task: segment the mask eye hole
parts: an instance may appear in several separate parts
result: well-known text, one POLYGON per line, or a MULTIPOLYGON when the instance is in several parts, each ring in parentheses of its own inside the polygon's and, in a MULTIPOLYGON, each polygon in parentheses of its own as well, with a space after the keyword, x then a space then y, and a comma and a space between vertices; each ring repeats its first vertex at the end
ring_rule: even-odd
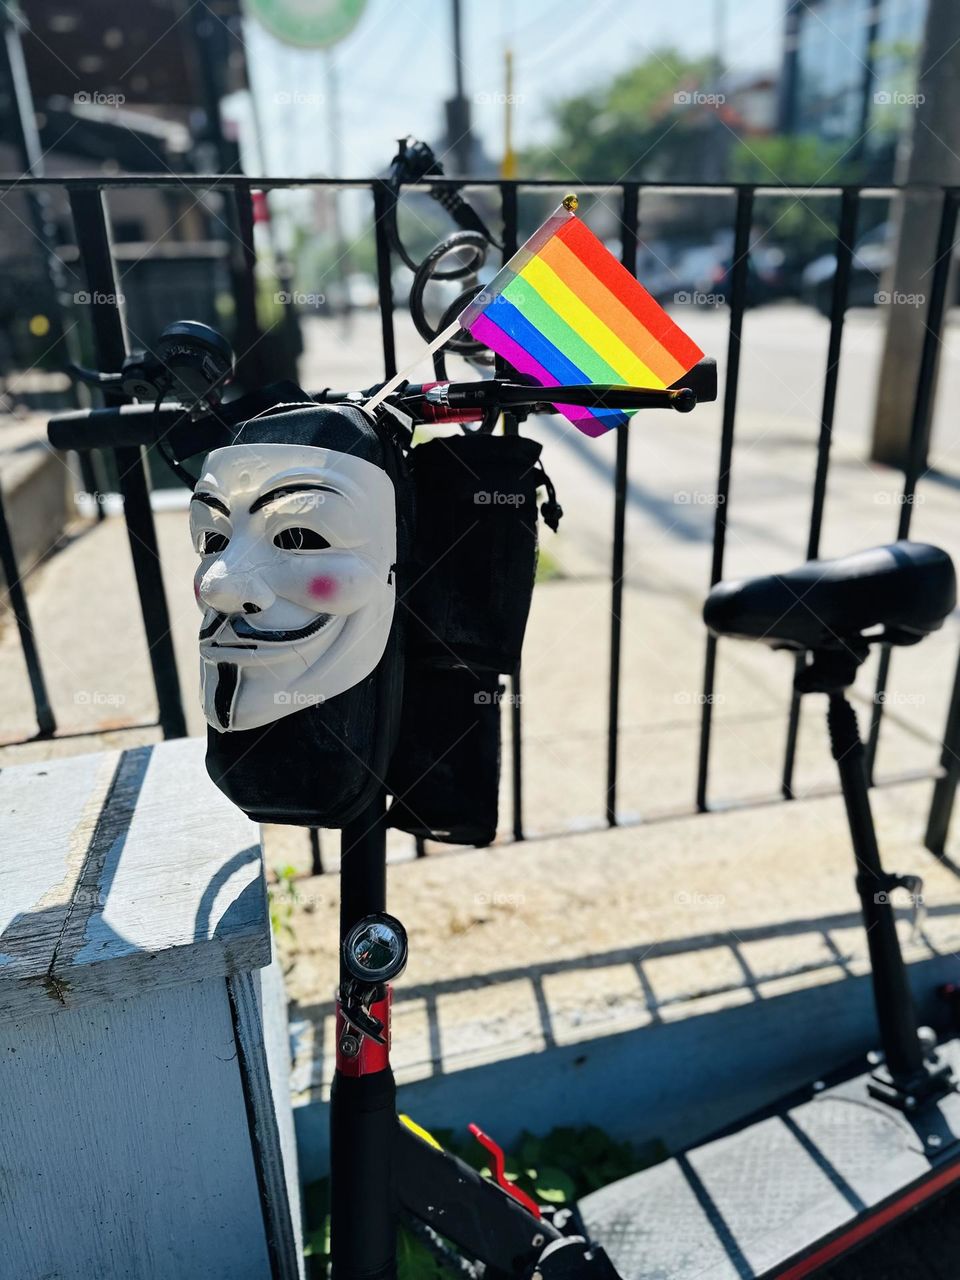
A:
POLYGON ((329 542, 314 530, 304 527, 296 526, 283 529, 276 534, 273 540, 275 546, 283 550, 296 551, 312 551, 324 549, 330 546, 329 542))
POLYGON ((220 553, 225 550, 229 543, 229 538, 223 533, 208 530, 200 533, 198 540, 198 553, 203 556, 220 553))

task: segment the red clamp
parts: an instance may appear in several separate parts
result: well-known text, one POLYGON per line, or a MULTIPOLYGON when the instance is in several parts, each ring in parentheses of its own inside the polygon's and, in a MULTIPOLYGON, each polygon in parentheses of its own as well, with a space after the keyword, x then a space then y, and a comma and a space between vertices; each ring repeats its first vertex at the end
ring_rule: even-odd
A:
POLYGON ((505 1172, 505 1156, 501 1147, 475 1124, 471 1122, 468 1127, 470 1132, 492 1157, 494 1177, 500 1187, 539 1220, 542 1216, 541 1208, 532 1198, 507 1179, 505 1172))

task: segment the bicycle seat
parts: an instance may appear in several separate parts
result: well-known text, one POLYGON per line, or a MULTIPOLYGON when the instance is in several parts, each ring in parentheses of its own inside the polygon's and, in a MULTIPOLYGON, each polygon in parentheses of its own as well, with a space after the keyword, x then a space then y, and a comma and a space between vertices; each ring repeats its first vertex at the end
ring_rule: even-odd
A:
POLYGON ((802 650, 833 650, 846 647, 851 640, 874 628, 882 628, 883 639, 894 644, 911 644, 940 627, 957 602, 954 566, 948 554, 935 546, 905 540, 831 560, 814 560, 784 573, 716 584, 707 598, 702 615, 709 629, 716 634, 764 641, 772 646, 802 650))

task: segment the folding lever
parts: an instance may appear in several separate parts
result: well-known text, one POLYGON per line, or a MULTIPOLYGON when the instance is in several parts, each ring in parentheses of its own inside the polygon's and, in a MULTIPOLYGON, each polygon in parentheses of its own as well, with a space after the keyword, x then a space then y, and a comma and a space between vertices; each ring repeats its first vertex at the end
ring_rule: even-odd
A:
POLYGON ((541 1207, 532 1198, 507 1179, 505 1171, 505 1156, 501 1147, 474 1123, 470 1123, 468 1127, 470 1132, 483 1147, 489 1152, 493 1159, 493 1171, 495 1180, 502 1189, 538 1219, 542 1217, 541 1207))
POLYGON ((879 902, 890 901, 890 895, 895 889, 902 888, 909 894, 911 901, 911 940, 916 941, 923 926, 926 910, 923 898, 923 880, 921 876, 914 874, 885 873, 879 877, 871 877, 871 882, 874 887, 875 900, 879 902))

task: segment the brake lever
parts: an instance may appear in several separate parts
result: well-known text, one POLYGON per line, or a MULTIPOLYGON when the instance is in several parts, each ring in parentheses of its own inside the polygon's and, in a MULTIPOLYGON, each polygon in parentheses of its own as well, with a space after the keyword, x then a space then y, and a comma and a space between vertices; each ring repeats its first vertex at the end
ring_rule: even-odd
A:
POLYGON ((70 378, 78 382, 93 386, 103 387, 115 386, 121 383, 123 375, 119 372, 109 373, 104 373, 96 370, 92 370, 71 362, 65 366, 65 370, 70 378))

